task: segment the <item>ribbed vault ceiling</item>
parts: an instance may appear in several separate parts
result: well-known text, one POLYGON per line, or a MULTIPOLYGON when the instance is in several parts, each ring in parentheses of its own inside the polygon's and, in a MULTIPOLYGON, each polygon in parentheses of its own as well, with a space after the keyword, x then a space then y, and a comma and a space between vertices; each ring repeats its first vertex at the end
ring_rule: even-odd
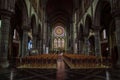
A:
POLYGON ((47 1, 46 10, 47 16, 49 23, 53 24, 57 23, 61 23, 66 24, 70 21, 72 15, 73 9, 73 0, 49 0, 47 1))

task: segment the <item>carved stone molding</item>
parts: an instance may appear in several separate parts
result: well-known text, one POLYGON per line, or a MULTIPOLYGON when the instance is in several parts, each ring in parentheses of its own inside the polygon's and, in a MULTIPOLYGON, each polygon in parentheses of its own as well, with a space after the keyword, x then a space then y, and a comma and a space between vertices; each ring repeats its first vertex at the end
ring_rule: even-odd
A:
POLYGON ((3 11, 5 11, 14 12, 15 2, 15 0, 0 0, 0 12, 3 11))
POLYGON ((120 16, 120 0, 111 0, 112 8, 112 12, 113 16, 120 16))

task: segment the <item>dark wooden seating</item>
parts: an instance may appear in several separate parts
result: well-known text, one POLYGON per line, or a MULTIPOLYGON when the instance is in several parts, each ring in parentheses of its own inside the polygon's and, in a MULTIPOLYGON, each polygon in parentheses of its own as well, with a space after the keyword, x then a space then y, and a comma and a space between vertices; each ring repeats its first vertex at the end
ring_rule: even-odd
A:
MULTIPOLYGON (((74 67, 80 68, 81 67, 85 67, 83 68, 88 67, 88 68, 95 67, 102 67, 102 65, 105 65, 106 61, 106 60, 103 56, 103 58, 97 56, 91 55, 75 54, 64 54, 64 57, 67 62, 68 63, 74 67)), ((111 58, 109 56, 108 61, 110 63, 111 58)))
POLYGON ((57 58, 57 54, 42 54, 38 55, 28 56, 21 58, 21 62, 20 63, 20 58, 17 58, 17 63, 16 61, 17 65, 21 66, 19 65, 25 65, 27 67, 37 67, 41 68, 42 67, 46 67, 46 68, 51 66, 56 65, 57 58))

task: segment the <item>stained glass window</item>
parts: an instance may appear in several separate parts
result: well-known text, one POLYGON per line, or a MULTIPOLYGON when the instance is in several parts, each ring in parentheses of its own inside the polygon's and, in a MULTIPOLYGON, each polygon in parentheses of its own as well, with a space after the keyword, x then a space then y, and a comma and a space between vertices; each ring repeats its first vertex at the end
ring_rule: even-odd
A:
POLYGON ((65 35, 65 31, 63 27, 62 26, 58 26, 54 28, 54 44, 53 42, 54 48, 64 48, 65 46, 65 40, 64 39, 65 35))
POLYGON ((64 28, 60 26, 56 26, 58 27, 55 27, 54 32, 54 36, 60 36, 58 37, 63 36, 64 36, 64 28))
POLYGON ((57 39, 54 39, 54 48, 57 48, 58 47, 58 43, 57 39))
POLYGON ((28 49, 30 50, 32 47, 32 43, 31 39, 28 43, 28 49))
POLYGON ((58 46, 60 49, 61 45, 61 41, 59 37, 58 42, 58 46))
POLYGON ((61 40, 62 43, 61 47, 64 48, 65 43, 64 39, 61 40))

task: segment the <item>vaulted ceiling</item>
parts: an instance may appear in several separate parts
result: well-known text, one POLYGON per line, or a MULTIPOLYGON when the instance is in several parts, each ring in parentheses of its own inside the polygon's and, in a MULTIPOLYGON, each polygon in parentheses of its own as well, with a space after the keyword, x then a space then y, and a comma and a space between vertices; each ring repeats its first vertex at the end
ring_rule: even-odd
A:
POLYGON ((59 23, 67 24, 70 20, 72 18, 73 8, 73 0, 48 0, 46 4, 46 11, 48 22, 52 24, 59 23))

